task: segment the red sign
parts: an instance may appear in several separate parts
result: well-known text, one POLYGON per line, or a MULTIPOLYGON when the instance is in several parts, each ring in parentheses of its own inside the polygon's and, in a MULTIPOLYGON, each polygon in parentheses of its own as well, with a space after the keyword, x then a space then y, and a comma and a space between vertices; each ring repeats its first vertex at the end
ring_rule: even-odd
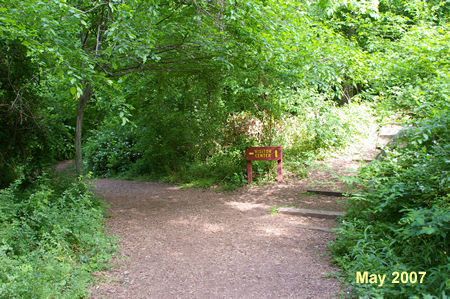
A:
POLYGON ((266 161, 276 160, 278 161, 277 174, 277 181, 280 182, 282 181, 282 146, 276 146, 274 147, 251 147, 246 149, 247 172, 248 176, 248 182, 251 183, 252 181, 252 165, 251 161, 260 160, 268 160, 266 161))
POLYGON ((281 145, 276 147, 251 147, 246 149, 246 160, 248 161, 261 160, 281 160, 282 158, 282 149, 281 145))

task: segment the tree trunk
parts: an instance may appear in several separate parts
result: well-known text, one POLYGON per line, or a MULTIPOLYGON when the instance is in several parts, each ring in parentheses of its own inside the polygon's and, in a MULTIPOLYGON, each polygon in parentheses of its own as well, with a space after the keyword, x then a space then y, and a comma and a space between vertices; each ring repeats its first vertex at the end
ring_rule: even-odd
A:
POLYGON ((92 88, 91 84, 87 84, 79 100, 77 111, 76 125, 75 142, 75 151, 76 149, 75 162, 76 170, 77 174, 82 174, 82 151, 81 147, 82 129, 82 123, 84 111, 86 105, 92 94, 92 88))

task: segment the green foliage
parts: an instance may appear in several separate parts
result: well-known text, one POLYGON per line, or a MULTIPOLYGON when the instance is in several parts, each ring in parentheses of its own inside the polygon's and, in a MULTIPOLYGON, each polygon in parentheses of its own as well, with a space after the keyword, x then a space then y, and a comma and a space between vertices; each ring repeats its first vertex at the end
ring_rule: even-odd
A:
POLYGON ((371 296, 380 295, 387 297, 405 298, 409 296, 429 294, 439 297, 450 288, 447 275, 449 271, 448 242, 447 236, 450 230, 449 172, 450 146, 449 114, 444 112, 441 116, 418 123, 389 151, 382 161, 373 162, 362 170, 356 183, 366 189, 350 197, 349 210, 345 217, 345 221, 338 230, 338 239, 331 247, 335 262, 341 266, 359 294, 371 296), (390 275, 393 271, 427 271, 424 284, 411 284, 399 285, 388 283, 381 287, 368 285, 354 284, 356 270, 390 275))
POLYGON ((128 126, 106 124, 100 129, 92 131, 90 136, 84 146, 86 157, 85 162, 89 170, 93 172, 93 174, 100 176, 111 176, 127 172, 141 155, 134 149, 136 133, 128 126))
MULTIPOLYGON (((23 172, 25 181, 5 190, 0 205, 4 209, 1 232, 6 243, 0 249, 0 260, 9 274, 0 273, 3 296, 9 289, 53 297, 60 291, 78 296, 85 278, 68 280, 61 277, 85 277, 81 244, 84 228, 78 232, 54 212, 59 208, 65 211, 62 215, 77 224, 63 207, 73 207, 76 216, 100 231, 98 214, 92 215, 82 202, 95 202, 86 190, 71 196, 44 178, 42 187, 25 185, 31 183, 53 158, 66 159, 72 156, 77 101, 87 84, 94 89, 84 115, 86 164, 97 176, 142 176, 202 187, 214 185, 236 188, 246 182, 244 156, 245 147, 283 145, 286 168, 303 176, 307 164, 331 151, 344 148, 366 134, 373 123, 373 106, 379 116, 388 117, 394 112, 425 121, 407 135, 404 148, 394 148, 382 162, 373 164, 361 172, 359 183, 367 189, 352 199, 352 207, 333 250, 339 264, 351 275, 354 270, 418 270, 419 266, 429 271, 429 285, 375 288, 357 285, 361 294, 395 296, 419 293, 441 294, 446 286, 442 277, 448 271, 442 249, 447 245, 445 237, 448 230, 448 174, 449 44, 448 23, 449 1, 394 0, 240 1, 55 1, 2 1, 0 11, 0 187, 5 187, 23 172), (54 292, 49 289, 50 276, 60 282, 54 292), (61 231, 56 222, 64 223, 71 231, 61 231)), ((261 182, 275 178, 275 162, 254 162, 255 182, 261 182)), ((62 185, 73 191, 84 183, 62 185)))
POLYGON ((324 100, 324 96, 310 91, 303 91, 286 96, 286 109, 291 113, 285 116, 282 127, 277 132, 277 141, 285 146, 285 155, 287 161, 308 161, 323 156, 324 153, 344 148, 354 142, 367 136, 370 126, 373 126, 373 111, 369 104, 355 102, 338 108, 335 102, 324 100))
POLYGON ((214 185, 218 185, 224 190, 231 190, 241 186, 247 181, 246 175, 244 175, 245 169, 245 160, 242 158, 244 154, 244 149, 237 147, 231 147, 229 148, 216 151, 213 155, 207 158, 204 162, 202 161, 187 163, 185 167, 180 169, 167 177, 163 180, 174 183, 181 183, 187 187, 209 187, 214 185))
POLYGON ((431 117, 449 108, 449 94, 448 90, 449 82, 448 74, 449 70, 449 35, 444 27, 433 27, 422 25, 411 29, 399 42, 387 46, 384 53, 379 53, 376 58, 384 62, 383 66, 378 66, 377 76, 374 78, 373 85, 374 90, 385 103, 389 103, 391 107, 405 111, 411 116, 418 118, 431 117))
MULTIPOLYGON (((98 175, 114 176, 119 175, 128 177, 145 176, 188 185, 205 187, 213 185, 224 185, 226 189, 239 187, 246 182, 246 173, 244 157, 245 146, 284 145, 286 168, 302 176, 306 174, 305 167, 312 160, 322 156, 327 152, 344 148, 359 138, 363 138, 373 123, 371 106, 357 102, 339 107, 332 101, 328 101, 321 95, 311 91, 291 92, 281 95, 278 115, 261 112, 244 112, 231 114, 225 119, 227 109, 234 109, 235 102, 209 102, 210 96, 200 97, 204 91, 200 83, 191 90, 186 90, 184 84, 172 77, 171 94, 164 89, 156 89, 143 106, 137 106, 130 118, 139 129, 133 131, 120 125, 104 125, 100 129, 93 131, 85 146, 86 160, 89 169, 98 175), (155 100, 160 96, 164 98, 159 101, 155 100), (178 83, 184 91, 178 90, 178 83)), ((254 162, 255 181, 273 180, 276 175, 276 163, 264 162, 254 162)), ((190 83, 189 79, 182 77, 184 82, 190 83)), ((113 113, 111 119, 115 118, 113 113)))
POLYGON ((90 185, 81 178, 74 182, 72 177, 64 179, 46 175, 40 177, 31 185, 24 184, 21 180, 17 180, 8 188, 0 191, 0 269, 0 297, 5 298, 75 298, 87 296, 88 292, 86 286, 92 282, 91 272, 104 268, 111 255, 114 246, 110 237, 106 237, 104 230, 103 203, 93 195, 90 185))
POLYGON ((13 180, 19 176, 19 166, 27 163, 27 167, 21 169, 31 176, 50 161, 52 156, 51 148, 47 143, 50 138, 48 130, 40 116, 43 100, 39 95, 39 87, 35 81, 38 74, 38 65, 26 56, 27 48, 21 44, 19 40, 9 40, 0 37, 0 175, 0 188, 8 186, 13 180))

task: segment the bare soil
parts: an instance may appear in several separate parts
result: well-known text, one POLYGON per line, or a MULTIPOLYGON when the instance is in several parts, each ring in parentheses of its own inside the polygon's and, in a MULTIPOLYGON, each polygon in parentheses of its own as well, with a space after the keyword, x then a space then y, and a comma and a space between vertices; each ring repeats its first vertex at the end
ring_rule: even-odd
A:
MULTIPOLYGON (((109 211, 111 215, 107 220, 108 231, 120 238, 120 252, 116 267, 97 275, 103 278, 102 282, 91 288, 93 298, 319 298, 336 298, 348 293, 331 274, 337 269, 329 263, 328 243, 336 237, 329 229, 337 226, 336 220, 268 213, 274 208, 282 206, 340 211, 344 209, 340 198, 305 193, 307 189, 342 190, 343 185, 339 181, 338 176, 354 173, 359 165, 354 156, 350 154, 327 159, 311 171, 308 179, 298 180, 292 177, 280 184, 246 187, 231 193, 219 193, 212 190, 184 189, 172 185, 149 182, 101 179, 95 183, 101 196, 111 205, 109 211)), ((367 144, 367 155, 373 156, 374 144, 367 144)), ((357 153, 364 153, 364 149, 358 149, 357 153)))

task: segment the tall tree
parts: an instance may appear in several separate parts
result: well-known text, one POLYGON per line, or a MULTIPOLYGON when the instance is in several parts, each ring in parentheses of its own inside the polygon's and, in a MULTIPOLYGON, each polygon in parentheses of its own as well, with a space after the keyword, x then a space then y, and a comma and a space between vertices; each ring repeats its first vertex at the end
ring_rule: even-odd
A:
POLYGON ((6 8, 11 13, 11 17, 3 17, 3 33, 19 35, 35 57, 40 61, 42 69, 51 70, 60 75, 61 80, 70 84, 70 93, 78 100, 75 141, 76 154, 75 156, 77 172, 82 173, 82 159, 81 146, 83 115, 86 106, 95 95, 98 87, 115 84, 121 78, 135 72, 150 72, 158 70, 171 71, 182 71, 187 68, 202 68, 201 60, 211 60, 212 40, 211 36, 217 31, 217 18, 224 6, 219 2, 187 1, 127 1, 107 0, 89 1, 85 0, 71 1, 54 1, 45 3, 30 0, 26 1, 13 1, 6 4, 6 8), (201 49, 209 49, 208 54, 201 49))

